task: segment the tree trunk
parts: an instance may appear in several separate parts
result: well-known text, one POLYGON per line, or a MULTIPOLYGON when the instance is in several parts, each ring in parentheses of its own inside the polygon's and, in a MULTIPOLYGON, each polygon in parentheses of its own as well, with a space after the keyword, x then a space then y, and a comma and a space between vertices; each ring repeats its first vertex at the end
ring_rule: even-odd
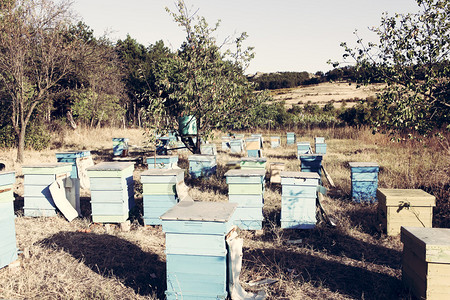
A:
POLYGON ((24 125, 23 124, 19 134, 18 140, 17 155, 16 162, 21 163, 23 163, 24 157, 25 139, 26 126, 24 125))

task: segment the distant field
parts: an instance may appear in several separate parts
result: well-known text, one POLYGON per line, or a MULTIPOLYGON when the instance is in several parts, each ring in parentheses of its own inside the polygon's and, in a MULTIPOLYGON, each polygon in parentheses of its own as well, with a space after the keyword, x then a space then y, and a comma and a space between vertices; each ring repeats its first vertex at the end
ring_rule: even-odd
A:
MULTIPOLYGON (((272 94, 275 100, 280 101, 284 100, 288 108, 298 104, 306 103, 310 101, 319 105, 320 106, 324 106, 327 102, 334 100, 338 106, 343 100, 354 99, 365 99, 370 96, 375 96, 376 92, 380 90, 383 86, 383 84, 375 84, 367 86, 358 87, 354 83, 350 85, 348 83, 340 82, 335 83, 323 83, 316 85, 286 89, 282 89, 273 91, 272 94)), ((347 102, 348 106, 354 105, 357 102, 347 102)))

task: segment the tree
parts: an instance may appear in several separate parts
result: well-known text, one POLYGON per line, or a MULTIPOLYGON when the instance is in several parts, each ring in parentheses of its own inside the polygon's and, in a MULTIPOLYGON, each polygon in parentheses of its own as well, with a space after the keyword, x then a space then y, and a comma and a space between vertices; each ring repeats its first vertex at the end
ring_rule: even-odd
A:
POLYGON ((0 10, 0 80, 5 90, 9 95, 11 112, 11 120, 17 139, 17 161, 22 163, 25 144, 25 135, 27 126, 36 107, 44 102, 52 89, 56 88, 61 79, 71 72, 72 60, 77 52, 76 44, 67 40, 66 32, 71 19, 68 1, 61 1, 56 4, 48 0, 17 0, 15 1, 2 1, 0 10))
POLYGON ((151 97, 149 109, 153 118, 158 118, 159 122, 150 122, 158 125, 159 130, 169 130, 179 123, 179 118, 185 116, 194 116, 196 120, 197 130, 196 138, 185 136, 181 130, 177 131, 186 146, 194 153, 200 153, 200 141, 209 137, 213 129, 224 129, 239 125, 245 126, 251 118, 251 109, 265 100, 265 93, 254 93, 254 85, 247 80, 243 73, 253 55, 252 48, 242 49, 242 44, 246 37, 245 32, 227 45, 236 47, 235 51, 227 50, 222 53, 221 49, 226 45, 218 45, 213 35, 219 26, 219 21, 214 27, 210 27, 204 18, 191 14, 190 10, 186 8, 184 1, 178 0, 176 12, 170 12, 176 23, 183 28, 186 33, 186 39, 177 53, 168 59, 165 64, 161 65, 156 80, 157 93, 151 97))
POLYGON ((395 14, 395 16, 383 15, 380 27, 371 29, 378 35, 379 43, 365 43, 358 37, 356 49, 352 49, 345 43, 340 44, 345 48, 344 58, 350 57, 354 59, 358 70, 365 70, 360 73, 359 81, 365 83, 380 81, 387 83, 387 87, 379 95, 381 101, 376 108, 382 113, 383 124, 377 121, 373 123, 375 131, 382 129, 394 134, 417 133, 421 135, 427 135, 436 130, 450 130, 450 106, 450 2, 446 0, 416 0, 420 8, 419 12, 412 14, 395 14))

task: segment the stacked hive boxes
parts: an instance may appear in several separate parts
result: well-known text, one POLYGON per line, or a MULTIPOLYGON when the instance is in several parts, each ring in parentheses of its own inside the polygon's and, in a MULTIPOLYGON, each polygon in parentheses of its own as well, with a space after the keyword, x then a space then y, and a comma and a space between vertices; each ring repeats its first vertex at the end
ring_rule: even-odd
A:
POLYGON ((403 243, 402 266, 402 278, 404 283, 408 286, 415 298, 420 299, 450 299, 450 229, 446 228, 430 228, 408 227, 401 227, 401 240, 403 243))
POLYGON ((351 169, 351 181, 352 199, 357 202, 376 202, 376 192, 378 185, 378 177, 379 167, 377 163, 371 162, 350 162, 349 165, 351 169))
POLYGON ((162 228, 166 235, 166 252, 167 286, 166 295, 168 300, 177 299, 227 299, 227 259, 226 236, 233 227, 234 219, 233 215, 237 205, 233 203, 181 201, 171 209, 161 216, 162 228))
POLYGON ((14 218, 15 220, 13 201, 14 203, 13 186, 15 179, 15 172, 0 172, 0 269, 18 259, 17 252, 16 239, 14 218))
POLYGON ((72 163, 56 163, 54 164, 28 165, 21 167, 24 175, 24 215, 32 217, 47 216, 56 216, 56 207, 50 192, 49 186, 59 178, 65 178, 69 177, 72 170, 72 163))
POLYGON ((241 169, 264 169, 265 171, 267 160, 266 158, 243 157, 245 158, 241 158, 241 162, 240 163, 241 169))
POLYGON ((299 158, 301 162, 301 171, 304 172, 313 172, 317 173, 321 176, 321 170, 323 155, 321 154, 301 154, 299 158))
POLYGON ((250 137, 252 138, 247 138, 245 142, 246 146, 247 152, 248 157, 260 157, 262 156, 261 145, 261 138, 259 137, 250 137))
POLYGON ((287 135, 287 145, 294 144, 296 143, 296 136, 294 132, 287 132, 286 137, 287 135))
POLYGON ((148 157, 146 160, 148 167, 148 169, 171 169, 178 165, 178 155, 159 155, 152 157, 148 157))
POLYGON ((103 162, 87 169, 87 172, 90 179, 91 195, 91 200, 92 218, 93 222, 106 223, 120 223, 126 221, 129 216, 129 211, 134 205, 134 183, 133 179, 134 163, 128 162, 103 162))
POLYGON ((315 153, 320 154, 326 154, 326 147, 325 138, 323 137, 315 137, 315 153))
POLYGON ((281 142, 280 136, 271 136, 270 140, 271 144, 271 148, 278 148, 280 146, 281 142))
POLYGON ((305 229, 314 228, 316 223, 316 207, 317 189, 319 185, 319 174, 312 172, 291 172, 283 171, 281 174, 282 196, 281 211, 281 228, 296 228, 305 229))
POLYGON ((312 153, 310 143, 308 142, 298 142, 297 145, 297 156, 299 160, 300 158, 300 156, 306 154, 310 154, 312 153))
POLYGON ((176 185, 184 182, 184 169, 154 169, 145 171, 141 175, 141 181, 143 185, 143 217, 145 225, 160 225, 161 223, 160 216, 179 202, 176 185))
POLYGON ((123 155, 126 156, 128 151, 128 143, 129 139, 127 138, 114 138, 112 139, 113 143, 113 155, 115 156, 119 156, 123 155))
POLYGON ((261 169, 236 169, 234 170, 230 170, 225 173, 226 180, 228 187, 229 202, 238 204, 235 214, 235 225, 242 229, 249 230, 257 230, 262 229, 263 213, 263 202, 264 184, 265 170, 261 169))
POLYGON ((216 161, 216 156, 212 155, 206 155, 200 154, 202 155, 192 155, 188 156, 189 166, 189 173, 191 177, 195 178, 204 177, 208 177, 216 173, 217 164, 216 161))
POLYGON ((401 226, 422 227, 432 227, 433 208, 435 205, 435 197, 419 189, 389 189, 379 188, 376 193, 378 201, 378 217, 383 227, 386 231, 388 235, 394 236, 400 234, 400 230, 401 226))

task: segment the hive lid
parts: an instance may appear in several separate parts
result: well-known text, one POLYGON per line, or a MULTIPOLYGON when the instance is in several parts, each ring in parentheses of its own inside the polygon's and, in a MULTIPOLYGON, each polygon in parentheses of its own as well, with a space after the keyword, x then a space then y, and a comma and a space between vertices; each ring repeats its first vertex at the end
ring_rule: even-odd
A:
POLYGON ((301 172, 287 171, 283 171, 279 173, 281 177, 295 178, 305 178, 320 179, 320 177, 318 173, 314 172, 301 172))
POLYGON ((433 228, 411 227, 405 227, 401 226, 401 240, 404 244, 406 246, 413 251, 422 259, 428 262, 443 263, 450 263, 450 228, 433 228))
POLYGON ((435 197, 420 189, 394 189, 378 188, 377 193, 377 198, 381 203, 385 203, 386 206, 398 206, 403 204, 408 203, 412 206, 435 206, 435 197))
POLYGON ((265 172, 266 173, 264 169, 234 169, 227 171, 224 175, 224 176, 235 177, 242 177, 261 176, 265 176, 265 172))
POLYGON ((349 166, 352 167, 379 167, 378 163, 374 162, 349 162, 349 166))
POLYGON ((188 156, 188 160, 199 161, 209 161, 217 159, 215 155, 203 154, 194 154, 196 155, 192 155, 188 156))
POLYGON ((243 157, 245 158, 241 158, 241 162, 266 162, 267 160, 267 158, 263 158, 251 157, 243 157))
POLYGON ((175 176, 181 174, 182 174, 186 171, 183 169, 149 169, 140 174, 142 175, 140 176, 175 176))
POLYGON ((193 221, 223 222, 229 221, 235 210, 237 206, 237 203, 219 202, 208 202, 186 201, 182 201, 173 207, 160 217, 163 220, 193 221))
POLYGON ((53 174, 70 172, 72 169, 72 163, 45 163, 47 164, 42 164, 26 165, 22 166, 22 170, 23 174, 27 175, 28 174, 53 174))
POLYGON ((321 154, 316 153, 312 154, 308 153, 310 154, 300 154, 300 157, 321 157, 321 158, 325 155, 321 154))
POLYGON ((135 162, 102 162, 98 164, 90 167, 85 170, 90 171, 119 171, 124 170, 129 167, 135 164, 133 163, 135 162))
MULTIPOLYGON (((178 155, 157 155, 156 157, 157 159, 160 158, 170 158, 177 157, 178 159, 178 155)), ((146 158, 148 159, 146 160, 150 159, 154 159, 155 157, 155 156, 151 156, 146 158)))

